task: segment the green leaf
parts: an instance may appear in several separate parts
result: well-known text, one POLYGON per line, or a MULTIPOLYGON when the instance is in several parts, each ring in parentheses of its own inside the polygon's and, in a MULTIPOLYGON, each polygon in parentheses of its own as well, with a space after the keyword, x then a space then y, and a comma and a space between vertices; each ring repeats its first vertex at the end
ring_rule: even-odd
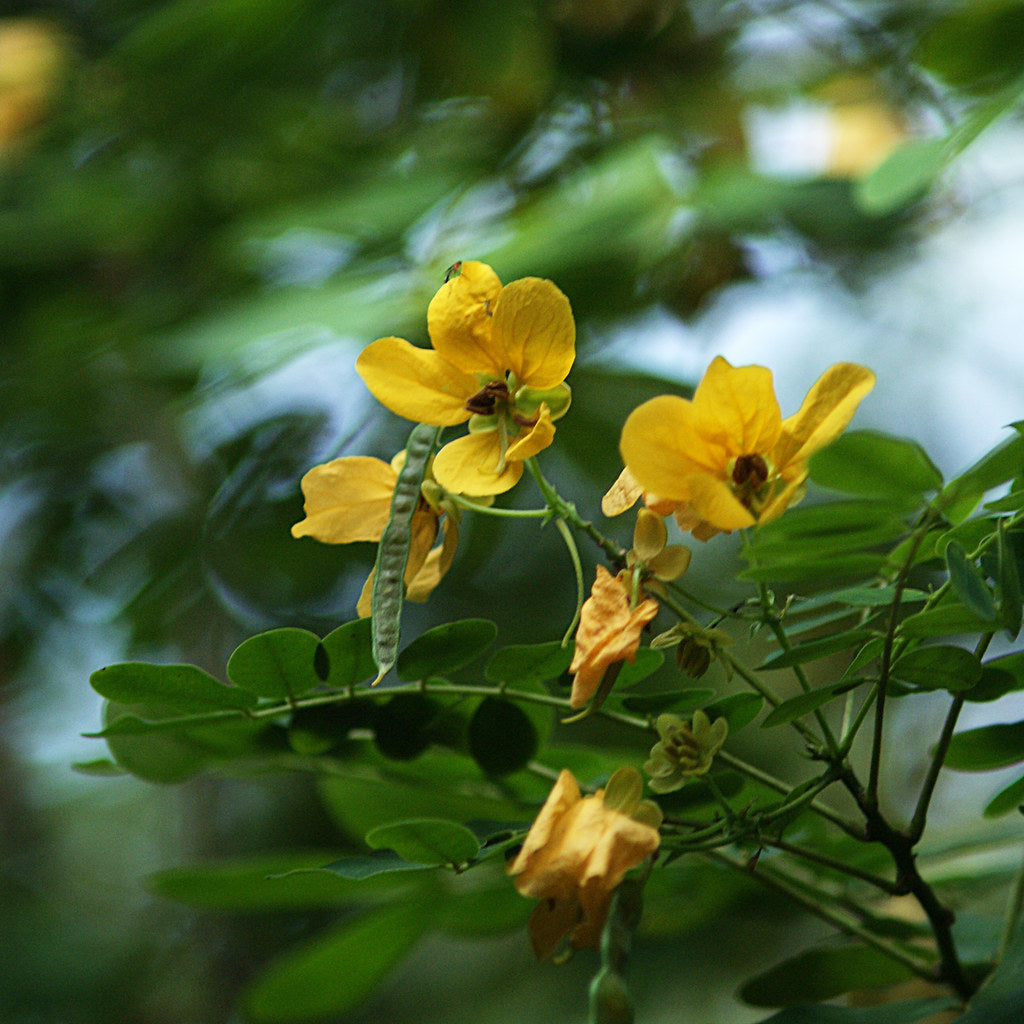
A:
POLYGON ((350 880, 361 881, 378 876, 389 875, 398 872, 435 870, 436 865, 415 863, 407 860, 391 849, 379 849, 369 854, 348 856, 332 862, 319 869, 350 880))
POLYGON ((637 651, 633 661, 623 663, 616 681, 616 686, 628 687, 646 678, 655 672, 663 665, 665 658, 663 651, 641 646, 637 651))
POLYGON ((925 610, 908 617, 898 626, 898 634, 905 639, 921 639, 933 637, 987 632, 992 624, 981 618, 971 610, 956 602, 925 610))
POLYGON ((487 775, 498 777, 523 768, 536 754, 538 747, 538 735, 533 723, 521 707, 505 699, 488 696, 481 701, 470 719, 467 734, 469 752, 487 775))
POLYGON ((953 693, 958 693, 971 688, 981 679, 982 667, 980 660, 973 653, 962 648, 949 645, 934 645, 915 649, 902 656, 892 665, 891 672, 892 676, 920 690, 930 690, 945 689, 953 693))
POLYGON ((997 612, 993 596, 976 565, 968 559, 963 547, 958 541, 952 540, 946 545, 945 558, 951 584, 955 593, 962 603, 984 621, 994 623, 997 617, 997 612))
POLYGON ((371 994, 429 927, 437 911, 436 898, 419 898, 374 910, 286 953, 258 976, 244 996, 245 1013, 257 1024, 294 1024, 298 1021, 338 1018, 348 1013, 371 994))
POLYGON ((971 702, 989 702, 1000 698, 1011 692, 1022 688, 1021 680, 1011 672, 997 666, 994 661, 983 665, 981 677, 977 683, 967 692, 962 695, 971 702))
POLYGON ((228 676, 236 685, 261 697, 279 700, 300 696, 321 685, 321 681, 316 671, 317 649, 322 641, 313 633, 299 628, 280 628, 259 634, 244 641, 232 654, 227 665, 228 676))
POLYGON ((768 728, 788 723, 813 711, 840 695, 856 687, 863 681, 854 679, 838 681, 815 689, 808 693, 801 693, 782 702, 768 713, 762 723, 763 727, 768 728))
POLYGON ((944 762, 947 767, 962 771, 984 771, 1002 768, 1024 761, 1024 721, 1013 723, 999 723, 964 731, 953 736, 944 762))
POLYGON ((416 680, 452 672, 476 659, 493 643, 498 631, 495 623, 485 619, 466 619, 436 627, 424 633, 402 650, 397 659, 397 672, 401 679, 416 680))
POLYGON ((1007 537, 1004 523, 1000 521, 998 528, 997 569, 1000 598, 999 611, 1001 622, 1010 639, 1014 641, 1019 633, 1024 619, 1020 576, 1015 555, 1007 537))
POLYGON ((754 1006, 782 1006, 831 999, 850 991, 893 984, 913 976, 909 969, 869 946, 845 945, 835 948, 810 950, 784 962, 747 982, 739 991, 743 999, 754 1006))
POLYGON ((955 503, 965 501, 973 496, 980 500, 981 496, 989 490, 1018 477, 1024 472, 1024 436, 1018 433, 1000 444, 958 477, 949 482, 940 494, 936 504, 945 511, 955 503))
MULTIPOLYGON (((150 782, 177 783, 201 771, 209 759, 208 753, 193 737, 180 730, 155 736, 119 735, 114 732, 105 737, 109 749, 118 765, 135 776, 150 782)), ((137 722, 140 712, 157 720, 168 712, 145 705, 124 705, 108 701, 104 707, 104 723, 109 730, 121 719, 127 717, 137 722)))
POLYGON ((373 678, 377 672, 372 653, 371 633, 372 621, 367 617, 348 622, 336 628, 323 638, 320 645, 328 657, 328 673, 325 685, 333 689, 344 689, 373 678))
POLYGON ((714 698, 716 691, 710 688, 671 688, 641 693, 628 693, 620 694, 621 704, 626 710, 640 714, 655 714, 672 709, 684 713, 690 712, 703 707, 714 698))
POLYGON ((985 817, 990 818, 1000 817, 1024 805, 1024 775, 995 795, 986 806, 983 813, 985 817))
POLYGON ((496 652, 489 661, 484 671, 485 678, 492 682, 513 685, 542 682, 558 678, 567 670, 573 655, 572 645, 563 646, 559 640, 536 644, 508 646, 496 652))
MULTIPOLYGON (((797 1005, 783 1010, 763 1020, 759 1024, 916 1024, 946 1010, 952 1009, 958 1005, 955 999, 936 997, 857 1008, 831 1005, 797 1005)), ((957 1024, 963 1019, 958 1017, 957 1024)))
POLYGON ((913 140, 899 147, 868 175, 856 182, 855 195, 862 210, 873 215, 888 213, 918 199, 929 190, 951 159, 947 139, 943 138, 913 140))
POLYGON ((341 904, 385 902, 404 889, 393 880, 384 879, 369 885, 328 871, 323 866, 333 858, 330 851, 287 851, 231 860, 167 869, 151 875, 147 880, 147 889, 161 897, 204 910, 228 912, 310 909, 341 904))
POLYGON ((724 717, 728 723, 730 736, 754 720, 760 712, 764 702, 762 697, 753 693, 742 692, 726 696, 708 705, 704 709, 710 720, 714 721, 717 717, 724 717))
POLYGON ((777 670, 820 659, 859 645, 874 636, 869 630, 850 630, 836 635, 803 642, 769 657, 759 666, 758 671, 777 670))
POLYGON ((442 819, 430 818, 417 818, 381 825, 371 830, 365 837, 366 844, 375 849, 392 848, 401 858, 414 863, 433 865, 463 865, 473 860, 480 853, 480 846, 475 834, 463 825, 442 819))
POLYGON ((245 710, 254 707, 258 701, 252 693, 224 684, 197 667, 185 664, 157 665, 142 663, 125 663, 112 665, 94 672, 90 677, 90 684, 99 694, 112 701, 123 704, 152 704, 179 714, 189 714, 227 710, 245 710))
POLYGON ((922 447, 915 442, 872 431, 851 431, 843 435, 832 444, 811 457, 809 468, 810 478, 819 485, 846 493, 901 498, 917 497, 942 487, 942 475, 922 447))
POLYGON ((778 557, 767 563, 750 566, 737 573, 737 578, 754 582, 793 583, 819 579, 854 578, 877 572, 883 565, 885 558, 883 554, 857 552, 840 554, 830 557, 807 558, 796 549, 785 557, 778 557))

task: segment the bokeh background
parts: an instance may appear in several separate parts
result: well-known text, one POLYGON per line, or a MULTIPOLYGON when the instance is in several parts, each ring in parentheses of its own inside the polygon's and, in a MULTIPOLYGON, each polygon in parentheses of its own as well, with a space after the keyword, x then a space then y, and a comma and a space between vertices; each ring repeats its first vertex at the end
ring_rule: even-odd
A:
MULTIPOLYGON (((176 787, 98 775, 100 702, 87 683, 91 671, 120 660, 191 661, 220 676, 230 650, 253 631, 290 624, 325 632, 349 618, 373 553, 292 540, 304 470, 340 453, 392 455, 409 427, 374 405, 352 368, 362 346, 388 333, 426 344, 425 306, 455 259, 484 259, 503 277, 549 276, 570 296, 579 329, 573 405, 544 469, 588 516, 618 472, 617 431, 626 412, 647 395, 694 384, 713 355, 772 366, 785 414, 830 362, 848 359, 872 365, 880 379, 856 423, 916 438, 947 474, 967 466, 1024 415, 1024 132, 1016 107, 1024 61, 1024 5, 1016 0, 849 2, 842 0, 538 0, 521 3, 445 0, 5 0, 0 16, 0 1018, 8 1024, 152 1024, 243 1020, 237 996, 262 963, 329 920, 329 911, 213 915, 160 898, 145 886, 151 872, 192 861, 339 841, 309 777, 277 771, 255 781, 203 776, 176 787), (915 162, 888 184, 872 173, 896 150, 919 139, 948 140, 915 162), (970 146, 955 130, 989 104, 970 146)), ((588 964, 535 968, 520 932, 475 941, 432 936, 351 1020, 487 1020, 582 1019, 588 964)), ((725 882, 693 894, 692 926, 682 945, 650 939, 637 972, 639 997, 650 1020, 751 1021, 765 1015, 735 1000, 737 972, 768 963, 807 929, 766 898, 725 882)), ((557 534, 475 521, 437 601, 411 615, 409 630, 471 614, 493 615, 506 641, 548 639, 573 608, 573 579, 557 534)), ((696 554, 693 576, 714 593, 729 578, 720 549, 696 554)))

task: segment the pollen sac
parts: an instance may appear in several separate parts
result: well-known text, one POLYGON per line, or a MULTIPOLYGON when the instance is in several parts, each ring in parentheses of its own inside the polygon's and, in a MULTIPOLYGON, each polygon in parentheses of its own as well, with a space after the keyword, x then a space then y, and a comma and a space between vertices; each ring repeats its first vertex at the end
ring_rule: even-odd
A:
POLYGON ((732 473, 733 482, 739 487, 746 488, 755 491, 767 481, 769 474, 769 468, 764 458, 758 454, 742 455, 736 459, 732 473))

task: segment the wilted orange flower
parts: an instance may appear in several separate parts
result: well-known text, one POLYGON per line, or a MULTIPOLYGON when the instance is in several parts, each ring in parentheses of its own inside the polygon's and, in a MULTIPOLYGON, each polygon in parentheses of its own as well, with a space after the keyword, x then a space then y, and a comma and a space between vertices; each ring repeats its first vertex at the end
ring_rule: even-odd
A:
POLYGON ((605 788, 584 798, 571 771, 563 769, 509 870, 521 895, 541 900, 529 919, 529 929, 534 951, 540 960, 550 955, 567 935, 571 948, 597 947, 614 891, 628 871, 658 850, 661 810, 651 801, 641 799, 643 782, 635 768, 625 766, 614 773, 605 788))
POLYGON ((618 662, 635 660, 643 627, 656 616, 659 606, 653 598, 647 598, 631 607, 630 573, 614 576, 599 564, 590 597, 582 605, 580 622, 576 634, 574 655, 569 669, 574 675, 570 700, 571 708, 582 708, 596 692, 608 667, 618 662))
POLYGON ((608 501, 609 506, 622 505, 631 489, 643 492, 648 503, 667 503, 697 536, 709 536, 718 530, 731 531, 770 521, 803 496, 810 456, 836 439, 847 426, 862 398, 873 388, 875 376, 868 368, 852 363, 834 364, 817 380, 796 415, 782 420, 769 369, 758 366, 732 367, 724 358, 714 359, 691 400, 665 394, 644 403, 631 413, 623 428, 620 446, 630 477, 608 501))
MULTIPOLYGON (((326 543, 341 544, 362 541, 379 542, 390 516, 391 501, 404 451, 390 464, 372 457, 357 456, 340 458, 312 468, 304 475, 301 484, 305 500, 305 518, 292 527, 292 536, 309 536, 326 543)), ((425 601, 450 567, 458 544, 457 509, 444 501, 428 500, 440 489, 428 479, 424 483, 417 508, 412 517, 411 545, 405 574, 406 598, 413 601, 425 601), (442 544, 435 546, 439 533, 443 533, 442 544)), ((369 616, 372 572, 364 587, 357 606, 358 615, 369 616)))
POLYGON ((555 421, 569 409, 570 389, 564 382, 575 358, 575 325, 568 299, 552 282, 529 276, 504 286, 487 264, 466 260, 434 296, 427 310, 427 324, 433 348, 423 350, 396 336, 376 340, 359 355, 355 366, 375 398, 395 413, 413 421, 448 427, 469 421, 470 433, 446 444, 436 456, 434 471, 437 482, 450 492, 472 496, 494 495, 511 489, 523 473, 523 462, 553 443, 555 421))

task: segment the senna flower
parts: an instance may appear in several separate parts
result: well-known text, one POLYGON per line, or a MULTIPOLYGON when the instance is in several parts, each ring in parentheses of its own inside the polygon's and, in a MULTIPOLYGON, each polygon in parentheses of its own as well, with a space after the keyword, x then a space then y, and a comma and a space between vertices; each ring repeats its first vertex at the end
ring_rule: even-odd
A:
POLYGON ((359 355, 356 366, 368 388, 383 405, 407 419, 446 427, 468 422, 471 432, 444 445, 434 461, 435 480, 446 490, 470 496, 494 495, 510 489, 522 475, 524 461, 553 443, 554 421, 568 410, 571 392, 564 382, 575 357, 575 326, 568 298, 550 281, 527 277, 503 286, 494 271, 483 263, 466 260, 429 303, 427 319, 432 349, 420 349, 395 336, 376 340, 359 355))
MULTIPOLYGON (((378 542, 389 519, 393 492, 404 455, 403 451, 390 464, 379 459, 361 456, 345 457, 312 468, 304 475, 301 484, 305 500, 305 518, 291 527, 293 537, 309 536, 325 543, 340 544, 362 541, 378 542)), ((412 521, 411 546, 405 573, 406 599, 424 602, 451 565, 458 543, 458 509, 444 498, 428 471, 412 521), (443 541, 435 545, 440 532, 443 541)), ((370 614, 371 573, 364 587, 357 606, 358 615, 365 617, 370 614)))
POLYGON ((608 501, 609 507, 621 506, 631 492, 634 500, 643 492, 648 503, 674 511, 681 525, 704 539, 718 531, 731 531, 770 521, 803 496, 810 457, 836 439, 848 425, 858 405, 875 383, 872 371, 853 363, 834 364, 817 380, 796 414, 783 420, 774 392, 771 371, 761 366, 733 367, 719 356, 711 364, 691 400, 665 394, 645 402, 631 413, 623 427, 620 446, 629 477, 608 501))
POLYGON ((635 660, 642 630, 655 616, 659 609, 658 602, 649 597, 632 606, 631 573, 627 572, 614 576, 599 564, 590 597, 583 603, 575 640, 575 650, 569 669, 574 675, 570 697, 571 708, 583 708, 596 693, 608 668, 618 662, 635 660))
POLYGON ((635 768, 625 766, 612 774, 606 788, 597 790, 592 796, 582 797, 577 781, 569 770, 562 771, 509 870, 521 895, 541 900, 529 919, 529 934, 538 960, 550 955, 567 935, 571 949, 597 947, 614 892, 628 871, 658 850, 661 812, 652 801, 641 799, 643 780, 635 768))
POLYGON ((690 724, 672 714, 662 714, 657 718, 656 727, 660 739, 651 749, 650 756, 643 766, 650 779, 650 789, 656 793, 668 793, 682 787, 689 778, 706 774, 710 768, 714 757, 724 743, 729 729, 726 718, 718 718, 712 723, 704 711, 696 710, 690 724))

